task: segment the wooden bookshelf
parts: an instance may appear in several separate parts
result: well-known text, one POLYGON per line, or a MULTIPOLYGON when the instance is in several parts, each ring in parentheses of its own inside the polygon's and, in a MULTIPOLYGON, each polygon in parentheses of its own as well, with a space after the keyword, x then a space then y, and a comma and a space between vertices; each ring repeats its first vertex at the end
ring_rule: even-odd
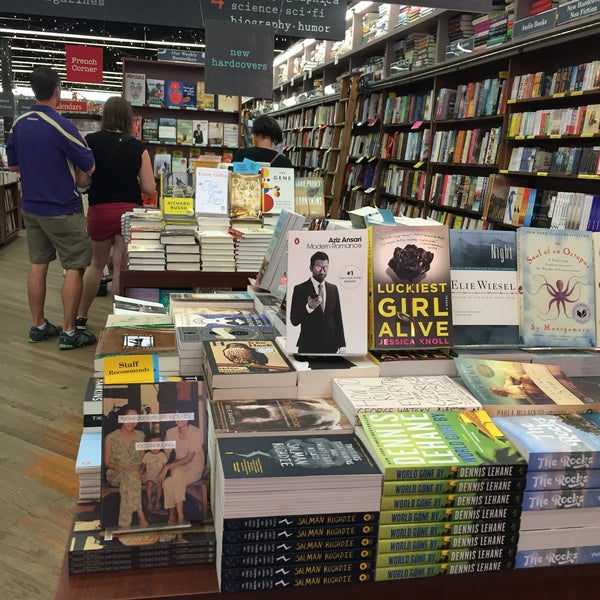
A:
POLYGON ((261 591, 220 594, 214 565, 206 565, 136 570, 69 576, 66 555, 54 600, 140 600, 144 599, 199 600, 215 600, 220 599, 245 600, 363 600, 370 595, 377 598, 443 598, 447 600, 464 600, 468 598, 484 598, 488 600, 505 600, 510 597, 543 600, 589 600, 596 597, 600 570, 600 564, 578 565, 525 569, 465 575, 453 575, 385 582, 312 586, 272 591, 261 591))
POLYGON ((127 270, 121 272, 119 295, 126 295, 127 288, 141 287, 146 288, 183 288, 206 287, 224 287, 236 290, 246 290, 250 278, 254 278, 257 273, 243 272, 214 272, 192 271, 139 271, 127 270))
POLYGON ((0 185, 0 246, 4 246, 16 238, 21 227, 21 217, 19 204, 20 200, 20 193, 19 182, 13 182, 0 185))

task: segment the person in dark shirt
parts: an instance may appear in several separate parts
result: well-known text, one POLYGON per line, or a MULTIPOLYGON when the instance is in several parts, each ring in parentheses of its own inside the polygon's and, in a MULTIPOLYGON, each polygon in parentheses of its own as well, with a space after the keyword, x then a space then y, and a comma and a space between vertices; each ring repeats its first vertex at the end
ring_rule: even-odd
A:
POLYGON ((27 282, 28 301, 33 323, 29 333, 29 342, 34 344, 58 336, 59 349, 66 350, 94 344, 97 340, 92 333, 77 330, 75 325, 76 311, 82 292, 82 275, 90 260, 92 252, 90 240, 86 232, 82 204, 76 188, 80 178, 87 178, 94 170, 94 156, 73 123, 56 112, 61 93, 60 75, 49 67, 39 67, 32 72, 30 80, 37 103, 16 119, 7 139, 7 155, 9 167, 13 170, 20 170, 22 191, 21 208, 27 231, 27 241, 31 266, 27 282), (46 282, 49 265, 58 256, 64 272, 62 295, 63 309, 62 328, 49 322, 45 317, 46 282))
POLYGON ((274 148, 274 146, 280 144, 283 139, 282 129, 273 117, 267 115, 263 115, 254 119, 252 128, 253 142, 253 147, 237 149, 234 153, 233 158, 233 162, 240 162, 247 158, 256 162, 262 162, 269 163, 275 167, 282 167, 293 168, 293 165, 289 159, 274 148))
POLYGON ((113 274, 112 287, 113 292, 118 290, 120 272, 125 266, 126 250, 121 231, 121 215, 142 204, 142 193, 153 195, 156 187, 150 156, 141 141, 131 135, 133 124, 133 113, 130 103, 123 98, 114 96, 108 99, 104 105, 100 131, 89 134, 86 139, 95 156, 96 170, 91 178, 91 185, 88 191, 89 207, 86 227, 92 240, 92 261, 84 275, 82 296, 78 311, 77 328, 84 328, 87 322, 87 313, 98 291, 112 249, 113 274))

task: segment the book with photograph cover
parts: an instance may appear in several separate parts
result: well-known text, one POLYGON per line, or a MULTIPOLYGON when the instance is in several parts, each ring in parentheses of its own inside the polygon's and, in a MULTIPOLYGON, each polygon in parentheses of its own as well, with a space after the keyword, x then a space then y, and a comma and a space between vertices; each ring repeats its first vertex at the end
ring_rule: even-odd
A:
MULTIPOLYGON (((560 471, 571 468, 573 473, 593 469, 600 469, 600 426, 581 414, 535 415, 492 417, 495 423, 528 461, 530 473, 537 471, 560 471)), ((541 494, 545 490, 532 490, 533 494, 541 494)), ((561 508, 549 503, 546 508, 561 508)), ((577 489, 581 493, 585 489, 577 489)), ((577 505, 583 507, 583 503, 577 505)))
POLYGON ((190 119, 177 119, 176 130, 176 138, 178 144, 189 145, 193 144, 193 121, 190 119))
POLYGON ((144 141, 157 142, 159 139, 158 135, 158 131, 159 123, 158 118, 146 118, 144 117, 142 121, 142 140, 144 141))
POLYGON ((296 177, 294 180, 294 211, 308 218, 322 217, 326 217, 326 212, 324 194, 324 179, 321 177, 296 177))
POLYGON ((215 94, 210 94, 205 92, 205 86, 204 81, 196 81, 196 92, 197 108, 200 110, 215 110, 215 94))
POLYGON ((124 74, 125 99, 133 106, 140 106, 146 103, 146 75, 143 73, 135 73, 128 72, 124 74))
POLYGON ((159 528, 173 522, 202 521, 209 516, 206 461, 207 444, 206 397, 203 380, 187 380, 150 383, 104 385, 103 394, 103 421, 102 432, 104 460, 102 486, 102 527, 129 529, 134 525, 159 528))
POLYGON ((435 376, 425 376, 377 377, 363 378, 334 378, 332 384, 332 396, 353 424, 359 425, 359 414, 364 413, 398 412, 403 411, 460 411, 481 409, 482 405, 469 391, 446 375, 435 376))
POLYGON ((506 230, 476 230, 450 229, 450 266, 452 298, 452 316, 454 340, 454 346, 508 346, 515 347, 519 344, 516 232, 506 230))
POLYGON ((527 462, 483 409, 464 412, 454 411, 369 413, 363 412, 359 416, 361 426, 354 431, 364 442, 384 474, 384 480, 430 479, 523 478, 527 471, 527 462), (436 452, 431 452, 432 444, 435 444, 436 452))
POLYGON ((368 237, 366 229, 340 233, 329 231, 302 231, 289 232, 286 276, 288 292, 292 300, 286 304, 286 352, 304 355, 365 355, 367 350, 367 307, 368 237))
POLYGON ((461 381, 480 402, 487 411, 494 416, 554 414, 582 413, 589 410, 596 411, 600 409, 600 398, 580 387, 566 375, 558 365, 481 359, 455 358, 456 367, 461 381))
POLYGON ((290 168, 269 166, 261 168, 262 186, 262 209, 263 213, 274 214, 278 214, 284 209, 294 211, 294 169, 290 168))
POLYGON ((209 415, 216 438, 239 436, 263 436, 269 434, 283 436, 329 435, 343 433, 350 433, 354 430, 352 425, 341 411, 333 399, 324 397, 311 397, 294 399, 214 400, 209 403, 209 415))
POLYGON ((238 341, 209 341, 204 343, 204 368, 208 383, 211 388, 242 388, 246 386, 295 386, 297 381, 297 374, 284 352, 280 350, 275 340, 249 340, 244 342, 238 341))
POLYGON ((425 225, 409 226, 369 226, 369 348, 379 350, 447 347, 453 344, 449 240, 449 229, 445 226, 429 226, 425 225))
POLYGON ((528 347, 557 347, 590 348, 595 346, 595 302, 594 257, 592 233, 587 231, 548 229, 521 227, 517 230, 519 304, 520 345, 528 347))
POLYGON ((208 126, 208 146, 219 147, 223 146, 224 134, 224 123, 222 122, 209 121, 208 126))
POLYGON ((171 161, 172 157, 171 154, 165 153, 159 153, 157 152, 154 156, 154 174, 156 178, 167 175, 171 172, 171 161))
POLYGON ((158 130, 159 142, 169 144, 175 144, 177 135, 177 119, 169 117, 159 117, 159 125, 158 130))
POLYGON ((150 78, 146 77, 146 103, 151 106, 163 106, 165 101, 165 81, 161 79, 150 78))
MULTIPOLYGON (((229 214, 230 218, 241 219, 250 219, 255 220, 259 219, 262 212, 262 180, 260 174, 229 173, 229 214)), ((209 125, 209 136, 210 134, 210 123, 209 125)))
POLYGON ((206 146, 208 143, 208 120, 193 120, 193 141, 194 145, 201 146, 206 146))

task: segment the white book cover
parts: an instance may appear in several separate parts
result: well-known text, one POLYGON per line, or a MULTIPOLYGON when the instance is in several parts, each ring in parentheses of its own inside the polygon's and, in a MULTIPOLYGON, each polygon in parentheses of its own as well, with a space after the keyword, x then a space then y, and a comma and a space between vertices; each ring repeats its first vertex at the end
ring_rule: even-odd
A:
POLYGON ((217 216, 227 216, 229 211, 228 206, 228 189, 229 171, 225 169, 216 169, 205 167, 196 167, 196 182, 195 211, 197 214, 217 216))
POLYGON ((262 180, 263 206, 263 213, 268 213, 279 214, 283 208, 291 211, 295 211, 295 181, 293 168, 267 166, 262 168, 261 172, 262 180))
POLYGON ((288 238, 287 282, 288 298, 286 305, 287 332, 286 341, 286 352, 307 355, 332 355, 336 354, 353 355, 365 355, 367 350, 367 311, 368 239, 367 230, 354 230, 346 232, 316 231, 302 231, 289 232, 288 238))
POLYGON ((124 84, 125 90, 125 99, 133 106, 140 106, 146 103, 146 76, 142 73, 125 73, 125 80, 124 84))

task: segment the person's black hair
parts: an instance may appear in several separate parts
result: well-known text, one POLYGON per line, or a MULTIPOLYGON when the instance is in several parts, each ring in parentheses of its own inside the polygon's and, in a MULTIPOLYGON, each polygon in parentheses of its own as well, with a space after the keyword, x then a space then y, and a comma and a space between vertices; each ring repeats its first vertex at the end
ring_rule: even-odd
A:
POLYGON ((50 99, 54 93, 55 88, 61 84, 59 73, 49 67, 37 67, 31 74, 30 79, 30 83, 36 99, 38 100, 45 101, 50 99))
POLYGON ((322 251, 318 251, 312 255, 310 261, 310 266, 311 270, 317 260, 326 261, 324 260, 329 261, 328 255, 322 251))
POLYGON ((272 117, 268 115, 262 115, 253 120, 252 131, 253 135, 260 135, 264 137, 269 137, 275 145, 279 144, 283 141, 283 136, 281 128, 276 120, 272 117))

